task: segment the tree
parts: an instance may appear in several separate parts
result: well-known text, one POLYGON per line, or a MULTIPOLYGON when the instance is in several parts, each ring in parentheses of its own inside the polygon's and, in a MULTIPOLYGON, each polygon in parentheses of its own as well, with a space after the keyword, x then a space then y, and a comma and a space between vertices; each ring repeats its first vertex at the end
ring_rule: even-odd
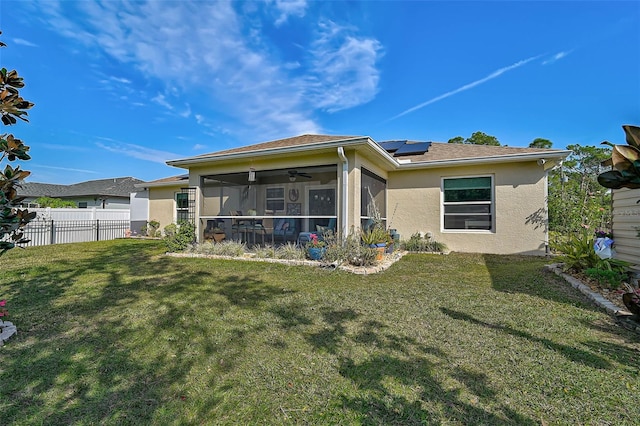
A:
POLYGON ((449 140, 448 143, 468 144, 483 145, 500 146, 501 144, 495 136, 488 135, 482 132, 478 131, 473 133, 470 137, 465 139, 460 136, 455 137, 449 140))
POLYGON ((44 196, 46 197, 40 197, 34 200, 34 203, 38 204, 40 207, 44 208, 48 207, 53 208, 73 208, 77 207, 76 203, 72 201, 65 200, 58 198, 53 198, 44 196))
POLYGON ((530 148, 547 148, 547 149, 552 147, 552 142, 549 140, 541 138, 535 138, 529 145, 530 148))
POLYGON ((457 137, 452 138, 448 140, 448 143, 452 143, 463 144, 465 143, 465 139, 461 136, 457 136, 457 137))
POLYGON ((611 217, 611 200, 609 191, 599 185, 597 181, 597 176, 604 168, 601 163, 610 156, 610 149, 576 144, 567 146, 572 152, 559 168, 551 170, 549 174, 549 193, 548 198, 549 226, 550 231, 555 231, 566 234, 585 228, 609 228, 611 217))
MULTIPOLYGON (((36 217, 36 213, 18 208, 25 197, 17 197, 17 188, 25 178, 30 175, 29 171, 21 170, 19 164, 14 168, 10 164, 17 160, 27 161, 31 157, 27 154, 30 148, 12 134, 0 134, 0 165, 7 161, 5 168, 0 174, 0 255, 20 244, 28 242, 24 237, 23 229, 29 221, 36 217)), ((16 124, 18 120, 29 122, 26 118, 27 112, 34 104, 23 99, 18 91, 25 86, 23 80, 18 74, 16 70, 8 71, 3 66, 0 70, 0 106, 1 120, 4 125, 11 125, 16 124)), ((0 41, 0 48, 5 47, 4 43, 0 41)))

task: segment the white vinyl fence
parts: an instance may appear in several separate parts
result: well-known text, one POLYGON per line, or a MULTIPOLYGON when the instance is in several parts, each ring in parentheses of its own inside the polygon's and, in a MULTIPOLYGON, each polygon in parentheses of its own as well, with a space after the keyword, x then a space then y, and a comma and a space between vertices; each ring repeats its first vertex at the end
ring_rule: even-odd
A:
POLYGON ((37 212, 37 217, 26 226, 24 232, 26 238, 31 241, 26 246, 37 246, 55 244, 81 242, 109 240, 125 237, 130 227, 129 210, 117 209, 86 209, 38 208, 27 210, 37 212))

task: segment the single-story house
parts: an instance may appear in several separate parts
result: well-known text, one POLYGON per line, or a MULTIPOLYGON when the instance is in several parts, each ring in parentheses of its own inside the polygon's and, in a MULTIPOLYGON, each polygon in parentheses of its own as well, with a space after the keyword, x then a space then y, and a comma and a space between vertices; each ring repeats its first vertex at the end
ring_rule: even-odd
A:
POLYGON ((135 185, 144 181, 131 177, 119 177, 106 179, 94 180, 68 185, 28 182, 23 182, 18 189, 18 195, 26 197, 23 203, 28 206, 33 204, 35 200, 41 197, 57 198, 74 202, 78 208, 121 209, 130 209, 130 194, 138 190, 135 185))
POLYGON ((417 232, 444 243, 453 251, 496 253, 544 254, 548 248, 547 211, 547 173, 571 152, 565 150, 421 142, 402 140, 378 142, 367 136, 303 135, 166 162, 187 170, 188 174, 135 185, 148 191, 148 220, 159 220, 161 228, 182 218, 195 223, 199 241, 214 226, 223 228, 228 237, 244 238, 258 230, 258 238, 295 242, 300 232, 312 232, 330 226, 342 237, 357 228, 364 228, 377 216, 405 240, 417 232))

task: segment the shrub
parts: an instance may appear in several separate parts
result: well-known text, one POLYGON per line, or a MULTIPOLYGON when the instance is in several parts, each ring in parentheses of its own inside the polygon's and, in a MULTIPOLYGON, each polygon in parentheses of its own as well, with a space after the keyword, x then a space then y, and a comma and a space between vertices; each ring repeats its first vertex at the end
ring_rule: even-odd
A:
POLYGON ((342 260, 346 261, 350 264, 356 266, 370 266, 376 264, 376 249, 363 245, 360 233, 356 232, 351 232, 345 240, 340 253, 342 257, 342 260))
POLYGON ((187 221, 181 221, 177 226, 177 230, 174 235, 168 235, 163 239, 168 251, 171 252, 185 251, 189 245, 193 244, 195 240, 195 226, 191 223, 187 221))
POLYGON ((259 246, 254 247, 254 252, 257 258, 276 258, 276 248, 271 245, 268 244, 264 246, 263 247, 259 246))
POLYGON ((599 285, 612 289, 616 289, 620 288, 622 284, 627 278, 627 274, 616 270, 601 269, 595 268, 587 268, 584 272, 587 276, 597 281, 599 285))
POLYGON ((172 237, 176 235, 178 229, 177 225, 172 223, 164 227, 164 235, 167 237, 172 237))
POLYGON ((224 256, 237 257, 242 257, 246 252, 246 245, 242 243, 231 240, 223 241, 219 243, 206 242, 198 245, 193 250, 198 253, 224 256))
POLYGON ((422 237, 419 233, 415 233, 408 240, 401 243, 401 246, 404 250, 414 252, 444 252, 447 248, 446 244, 422 237))
POLYGON ((559 243, 557 248, 562 254, 560 257, 565 264, 564 269, 566 270, 583 271, 590 268, 595 268, 601 259, 596 254, 594 250, 594 236, 588 233, 582 233, 568 237, 565 241, 559 243))
POLYGON ((276 256, 278 259, 301 260, 305 258, 305 251, 294 244, 294 243, 289 242, 279 247, 276 251, 276 256))

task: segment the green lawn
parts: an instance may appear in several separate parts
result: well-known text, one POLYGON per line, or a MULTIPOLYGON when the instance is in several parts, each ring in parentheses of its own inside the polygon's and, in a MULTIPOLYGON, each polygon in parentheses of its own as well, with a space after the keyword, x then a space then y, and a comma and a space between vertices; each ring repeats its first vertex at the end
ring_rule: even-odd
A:
POLYGON ((0 349, 0 424, 23 424, 415 424, 637 424, 640 414, 640 338, 617 325, 554 275, 541 272, 545 259, 488 255, 408 255, 382 274, 365 276, 301 266, 222 260, 164 257, 160 241, 120 240, 109 242, 53 246, 11 251, 1 258, 0 298, 4 298, 20 333, 0 349))

